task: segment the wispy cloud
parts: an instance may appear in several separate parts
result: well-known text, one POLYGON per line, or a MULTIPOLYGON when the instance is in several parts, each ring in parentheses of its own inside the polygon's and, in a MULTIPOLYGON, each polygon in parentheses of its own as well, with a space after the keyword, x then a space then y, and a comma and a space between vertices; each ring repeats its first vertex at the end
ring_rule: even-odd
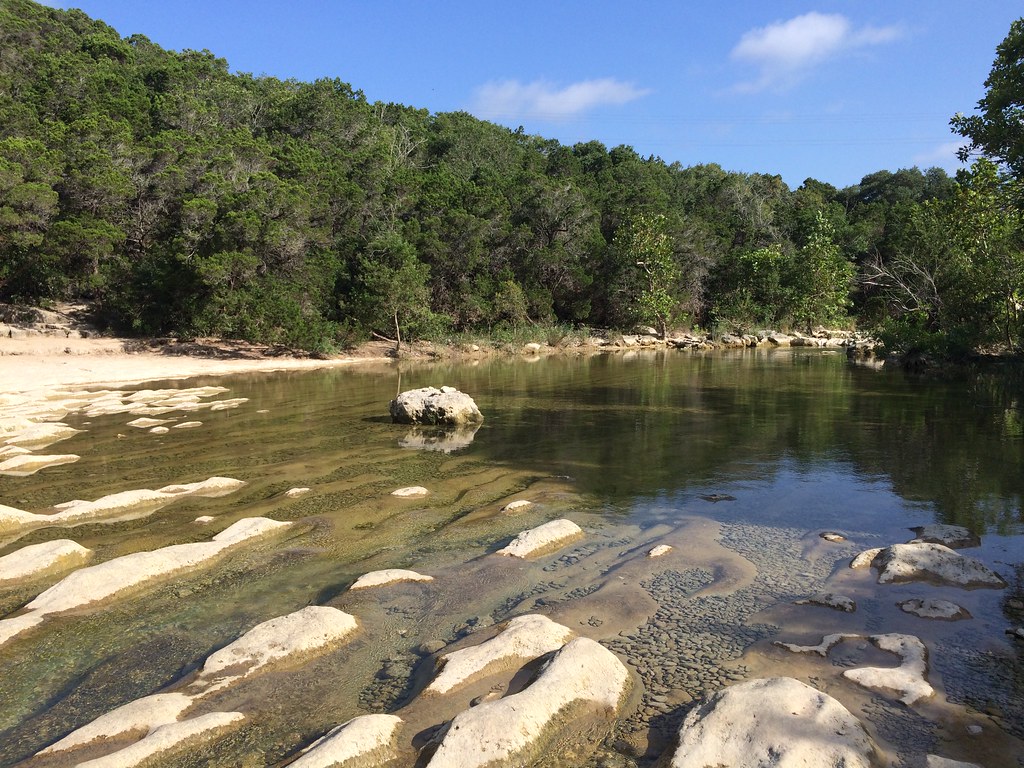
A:
POLYGON ((962 166, 957 156, 957 152, 967 144, 964 140, 943 143, 931 149, 919 153, 912 158, 913 163, 920 167, 938 166, 948 171, 954 171, 962 166))
POLYGON ((516 80, 492 81, 477 88, 474 94, 471 111, 480 118, 501 121, 527 119, 562 121, 578 116, 601 106, 625 104, 648 95, 652 91, 610 78, 583 81, 560 87, 546 80, 523 83, 516 80))
POLYGON ((822 62, 856 50, 892 42, 903 36, 903 30, 897 26, 876 27, 868 26, 857 28, 843 15, 812 12, 785 21, 781 21, 745 32, 730 54, 733 60, 754 65, 760 72, 755 79, 738 84, 736 90, 742 92, 751 92, 792 87, 814 67, 822 62))

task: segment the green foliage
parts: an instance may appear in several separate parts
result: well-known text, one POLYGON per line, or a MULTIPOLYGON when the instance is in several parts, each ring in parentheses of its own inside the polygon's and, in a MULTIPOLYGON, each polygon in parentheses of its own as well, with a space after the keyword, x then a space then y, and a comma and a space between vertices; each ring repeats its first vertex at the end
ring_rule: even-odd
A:
POLYGON ((850 302, 849 295, 855 272, 853 265, 844 257, 834 239, 835 229, 824 212, 819 211, 805 244, 798 249, 794 259, 793 298, 792 312, 794 320, 810 329, 815 325, 845 323, 850 302))
POLYGON ((628 279, 624 289, 630 292, 630 307, 633 318, 639 323, 651 323, 657 326, 662 336, 667 336, 667 327, 678 304, 678 284, 682 275, 673 255, 673 245, 667 230, 667 218, 660 214, 652 215, 638 213, 626 220, 616 233, 612 246, 624 265, 628 279))

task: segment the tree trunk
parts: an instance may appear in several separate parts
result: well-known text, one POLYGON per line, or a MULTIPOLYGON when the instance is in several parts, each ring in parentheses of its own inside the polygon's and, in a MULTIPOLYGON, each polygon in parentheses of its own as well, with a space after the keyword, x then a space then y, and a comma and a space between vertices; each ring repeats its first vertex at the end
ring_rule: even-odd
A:
POLYGON ((397 357, 400 352, 401 342, 401 338, 399 322, 399 316, 397 310, 394 314, 394 320, 396 331, 396 344, 395 353, 397 357))

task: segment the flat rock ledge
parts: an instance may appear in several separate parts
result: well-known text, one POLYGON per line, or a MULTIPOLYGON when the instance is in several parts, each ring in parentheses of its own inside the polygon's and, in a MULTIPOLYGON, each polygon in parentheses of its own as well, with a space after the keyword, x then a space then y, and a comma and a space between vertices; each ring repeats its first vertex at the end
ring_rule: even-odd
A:
POLYGON ((404 722, 396 715, 372 714, 357 717, 337 727, 309 747, 300 758, 290 764, 290 768, 370 768, 384 764, 396 757, 395 740, 398 728, 404 722))
POLYGON ((915 598, 896 603, 903 611, 927 619, 954 621, 972 618, 970 612, 953 602, 935 598, 915 598))
POLYGON ((400 582, 428 582, 433 581, 433 577, 421 574, 415 571, 399 569, 385 569, 367 573, 359 577, 350 587, 351 591, 377 587, 400 582))
MULTIPOLYGON (((544 750, 553 731, 560 731, 570 718, 598 717, 609 723, 617 714, 630 689, 629 671, 615 655, 595 641, 585 638, 576 638, 564 646, 545 666, 535 681, 523 691, 497 700, 483 703, 456 716, 449 725, 437 750, 428 764, 429 768, 479 768, 498 765, 532 765, 544 750)), ((588 741, 593 742, 597 734, 587 729, 588 741)))
POLYGON ((780 677, 754 680, 731 686, 718 692, 688 714, 681 727, 678 746, 670 763, 671 768, 759 768, 770 765, 774 768, 804 768, 809 765, 824 768, 871 768, 875 758, 875 746, 860 721, 835 699, 795 679, 780 677))
POLYGON ((420 486, 411 486, 397 489, 391 492, 392 496, 403 498, 427 496, 430 492, 427 488, 420 486))
POLYGON ((337 609, 321 606, 308 606, 293 613, 274 618, 257 625, 233 642, 209 656, 194 680, 182 690, 154 694, 134 700, 103 715, 42 750, 39 755, 75 750, 85 746, 135 736, 141 740, 93 762, 98 766, 123 767, 162 753, 201 734, 234 723, 243 716, 238 713, 212 713, 212 715, 238 715, 228 721, 206 715, 190 719, 180 719, 195 703, 210 695, 233 685, 270 666, 301 659, 334 647, 350 639, 359 625, 354 617, 337 609))
POLYGON ((979 764, 955 760, 934 755, 928 755, 926 759, 925 768, 983 768, 979 764))
POLYGON ((86 548, 69 539, 60 539, 27 546, 0 558, 0 585, 30 578, 46 573, 70 570, 80 566, 89 560, 93 554, 92 550, 86 548))
POLYGON ((525 558, 557 549, 583 536, 583 531, 578 525, 565 518, 551 521, 534 528, 519 533, 512 542, 497 551, 496 554, 520 558, 525 558))
POLYGON ((974 534, 966 528, 961 526, 942 524, 928 524, 909 529, 917 535, 910 543, 933 543, 940 544, 954 549, 975 547, 980 546, 980 537, 974 534))
POLYGON ((575 635, 570 629, 540 614, 531 614, 517 617, 509 621, 496 636, 476 646, 451 652, 440 657, 441 670, 423 694, 444 694, 484 674, 507 668, 558 650, 575 635))
POLYGON ((440 388, 428 387, 403 392, 390 402, 389 411, 395 423, 411 424, 458 425, 479 423, 483 421, 483 416, 476 404, 470 396, 452 387, 446 386, 440 388))
POLYGON ((927 581, 967 588, 1006 588, 1006 582, 980 561, 972 557, 964 556, 941 544, 921 542, 919 543, 897 544, 888 547, 866 550, 852 560, 851 568, 873 567, 878 569, 878 583, 895 583, 915 581, 927 581))
POLYGON ((647 552, 647 558, 655 558, 663 556, 674 550, 672 546, 662 544, 664 545, 657 545, 647 552))
MULTIPOLYGON (((864 667, 849 669, 843 672, 844 677, 866 688, 882 692, 896 692, 901 702, 909 706, 934 694, 934 689, 927 681, 927 649, 918 637, 904 634, 891 633, 871 636, 867 638, 880 649, 897 655, 901 662, 899 667, 864 667)), ((832 647, 845 640, 862 638, 859 634, 837 634, 825 635, 820 644, 813 646, 804 646, 776 641, 774 644, 796 653, 815 653, 825 658, 832 647)))
POLYGON ((851 613, 856 611, 856 602, 851 598, 847 596, 833 593, 817 593, 806 598, 795 601, 796 605, 815 605, 825 607, 844 612, 851 613))

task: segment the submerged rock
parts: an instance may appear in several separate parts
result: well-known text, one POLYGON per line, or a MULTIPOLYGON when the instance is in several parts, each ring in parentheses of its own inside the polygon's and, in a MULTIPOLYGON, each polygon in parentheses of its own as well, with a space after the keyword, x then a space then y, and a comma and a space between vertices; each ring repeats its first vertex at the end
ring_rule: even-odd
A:
POLYGON ((583 531, 578 525, 567 519, 558 519, 518 534, 512 542, 497 551, 497 554, 521 558, 525 558, 555 549, 583 536, 583 531))
POLYGON ((12 456, 0 462, 0 474, 17 477, 26 477, 46 468, 76 462, 81 458, 76 454, 57 454, 43 455, 27 453, 25 454, 12 456))
MULTIPOLYGON (((630 686, 628 670, 616 656, 595 641, 578 637, 565 645, 545 666, 536 680, 521 692, 493 701, 487 701, 461 713, 452 720, 437 750, 428 764, 429 768, 480 768, 493 765, 532 765, 551 740, 562 740, 578 721, 587 722, 587 718, 595 718, 607 723, 617 714, 630 686)), ((599 740, 593 725, 582 727, 583 735, 580 745, 592 749, 599 740)))
POLYGON ((885 691, 889 690, 898 692, 901 703, 910 705, 933 694, 935 689, 926 681, 927 665, 927 657, 926 648, 919 638, 911 635, 892 633, 894 634, 872 635, 869 639, 880 649, 899 655, 902 664, 897 668, 865 667, 846 670, 843 676, 864 687, 874 690, 885 691))
POLYGON ((856 610, 856 604, 854 600, 848 596, 831 593, 819 593, 794 602, 798 605, 817 605, 830 608, 841 611, 851 613, 856 610))
POLYGON ((476 404, 470 396, 448 386, 440 388, 428 387, 403 392, 390 402, 389 409, 393 422, 411 424, 441 424, 458 425, 483 422, 483 416, 476 404))
POLYGON ((924 599, 909 599, 896 604, 905 612, 913 614, 923 618, 953 621, 971 618, 971 614, 964 608, 950 601, 932 598, 924 599))
POLYGON ((421 574, 411 570, 395 569, 385 569, 367 573, 361 576, 351 585, 350 590, 357 590, 381 586, 399 582, 426 582, 433 581, 433 577, 421 574))
POLYGON ((409 487, 403 487, 391 492, 391 496, 402 497, 414 497, 425 496, 429 494, 429 490, 421 486, 413 486, 409 487))
POLYGON ((980 537, 970 532, 967 528, 959 526, 942 524, 930 524, 909 528, 916 534, 916 538, 908 543, 936 543, 952 548, 965 548, 976 547, 980 545, 980 537))
POLYGON ((874 764, 875 747, 860 721, 832 697, 794 679, 782 677, 755 680, 731 686, 717 693, 688 714, 679 732, 679 744, 670 763, 671 768, 759 768, 770 765, 776 768, 803 768, 808 765, 823 768, 869 768, 874 764))
POLYGON ((663 556, 669 553, 674 548, 671 546, 662 544, 654 547, 648 551, 647 556, 649 558, 655 558, 663 556))
POLYGON ((508 503, 502 507, 501 512, 507 514, 515 514, 525 510, 533 505, 533 502, 525 499, 518 499, 520 500, 515 500, 508 503))
POLYGON ((868 550, 857 556, 851 563, 852 568, 871 566, 878 568, 878 583, 891 583, 923 580, 967 588, 975 587, 1006 588, 1006 582, 977 559, 961 555, 948 547, 937 543, 920 543, 898 544, 887 547, 868 550))

